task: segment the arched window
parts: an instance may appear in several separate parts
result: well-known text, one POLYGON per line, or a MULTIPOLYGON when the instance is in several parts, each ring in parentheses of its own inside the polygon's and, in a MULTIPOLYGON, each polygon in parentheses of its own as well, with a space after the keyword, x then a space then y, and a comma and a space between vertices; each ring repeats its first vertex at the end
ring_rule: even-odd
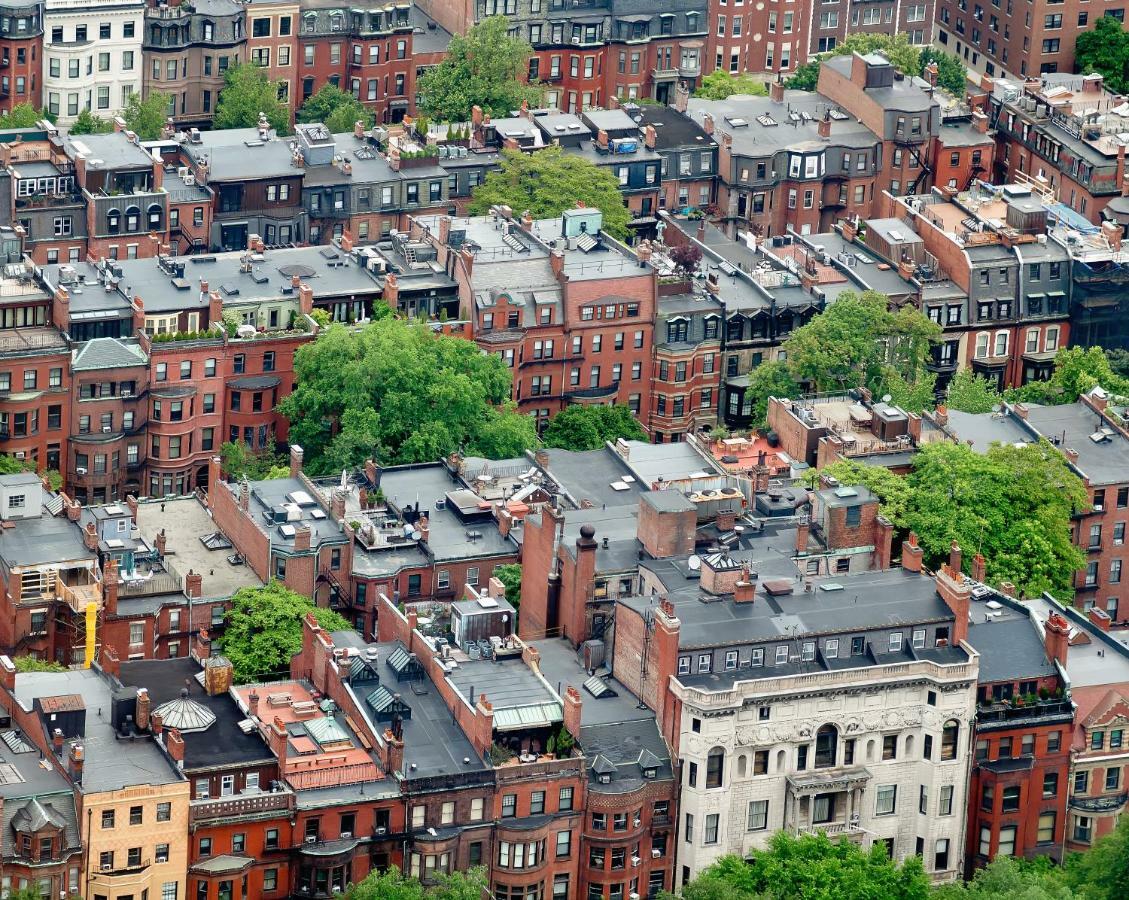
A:
POLYGON ((126 209, 125 214, 127 232, 137 232, 140 227, 140 209, 134 205, 126 209))
POLYGON ((816 768, 835 766, 837 759, 838 732, 834 725, 826 724, 818 729, 816 735, 815 764, 816 768))
POLYGON ((148 209, 148 227, 151 229, 160 229, 162 226, 162 207, 158 204, 151 204, 148 209))
POLYGON ((959 740, 959 722, 956 720, 949 720, 943 726, 941 742, 941 760, 953 760, 957 758, 957 752, 959 740))
POLYGON ((705 788, 719 788, 723 786, 724 750, 719 747, 715 747, 709 753, 707 758, 706 781, 705 788))
POLYGON ((867 741, 866 756, 868 762, 872 762, 875 761, 876 744, 875 740, 872 739, 867 741))
POLYGON ((907 758, 913 759, 915 748, 915 739, 914 735, 909 735, 906 737, 905 750, 906 759, 907 758))
POLYGON ((776 766, 775 771, 778 773, 785 771, 786 763, 786 752, 783 750, 778 750, 776 756, 776 766))
POLYGON ((116 234, 120 232, 121 214, 119 210, 115 209, 110 209, 107 213, 107 227, 110 234, 116 234))
POLYGON ((745 754, 740 754, 737 759, 737 773, 739 777, 743 777, 746 775, 747 765, 747 758, 745 754))

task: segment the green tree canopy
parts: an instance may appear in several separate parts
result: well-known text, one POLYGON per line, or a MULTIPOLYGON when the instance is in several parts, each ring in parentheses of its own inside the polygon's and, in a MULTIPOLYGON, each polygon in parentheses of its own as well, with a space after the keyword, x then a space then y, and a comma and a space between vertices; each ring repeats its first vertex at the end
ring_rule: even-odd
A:
POLYGON ((256 453, 241 441, 223 443, 220 449, 221 469, 226 476, 237 479, 264 480, 289 476, 289 461, 281 454, 264 450, 256 453))
POLYGON ((14 657, 13 662, 18 673, 31 672, 63 672, 67 670, 65 666, 56 662, 28 655, 14 657))
POLYGON ((905 477, 898 475, 879 465, 868 465, 852 459, 844 459, 836 462, 819 471, 817 475, 828 475, 837 479, 843 484, 852 486, 861 485, 872 491, 880 500, 881 513, 899 530, 908 529, 908 517, 912 498, 910 489, 905 477))
POLYGON ((938 85, 950 94, 959 100, 963 100, 968 91, 967 70, 958 56, 947 53, 927 45, 920 53, 919 65, 922 75, 929 62, 936 62, 938 69, 938 85))
POLYGON ((713 100, 723 100, 734 95, 743 95, 766 96, 768 92, 763 79, 757 78, 748 73, 732 74, 722 69, 718 69, 703 77, 700 86, 695 90, 694 95, 701 98, 713 100))
POLYGON ((1005 856, 999 856, 986 867, 978 870, 970 882, 957 882, 934 889, 934 900, 1073 900, 1080 897, 1064 884, 1061 871, 1055 871, 1051 866, 1005 856))
POLYGON ((915 380, 910 381, 899 372, 887 366, 882 377, 881 394, 890 396, 890 402, 907 412, 918 414, 927 409, 933 409, 936 402, 936 377, 934 373, 920 370, 915 380))
POLYGON ((570 450, 594 450, 602 448, 607 441, 614 441, 620 438, 647 441, 648 436, 629 408, 623 405, 570 405, 560 412, 551 420, 542 437, 546 446, 570 450))
POLYGON ((331 84, 326 84, 307 100, 297 111, 296 120, 300 123, 323 123, 333 134, 351 132, 357 120, 364 121, 366 128, 370 127, 373 121, 373 115, 362 103, 350 94, 331 84))
POLYGON ((754 429, 764 428, 767 423, 768 399, 774 397, 785 399, 797 397, 801 391, 800 386, 792 375, 787 363, 776 361, 767 361, 754 368, 749 375, 749 383, 745 393, 745 406, 750 418, 750 427, 754 429))
POLYGON ((1029 382, 1019 388, 1008 390, 1005 395, 1011 401, 1035 402, 1050 405, 1073 403, 1083 394, 1098 386, 1116 396, 1129 396, 1129 380, 1114 371, 1104 350, 1099 347, 1084 348, 1073 347, 1060 350, 1055 357, 1055 370, 1050 380, 1043 382, 1029 382))
POLYGON ((1098 841, 1088 852, 1070 857, 1065 868, 1066 881, 1083 900, 1125 900, 1129 895, 1129 817, 1121 815, 1115 830, 1098 841))
POLYGON ((791 77, 785 81, 785 86, 790 89, 812 92, 816 91, 821 64, 818 58, 800 65, 796 67, 791 77))
POLYGON ((387 317, 356 330, 333 325, 317 340, 302 347, 295 356, 296 389, 280 406, 291 422, 290 440, 305 447, 308 469, 318 473, 337 472, 375 455, 388 464, 437 460, 462 446, 468 453, 497 458, 517 456, 537 443, 533 418, 517 413, 510 401, 511 373, 498 356, 483 354, 474 343, 457 337, 437 335, 425 324, 387 317))
POLYGON ((940 336, 940 327, 909 305, 891 313, 886 295, 868 291, 860 295, 845 291, 822 312, 792 334, 784 344, 792 378, 809 384, 818 392, 833 391, 865 386, 879 393, 885 379, 895 373, 910 384, 916 384, 923 374, 930 347, 940 336))
POLYGON ((11 110, 0 118, 0 128, 6 129, 17 128, 34 128, 44 117, 43 113, 31 104, 26 102, 14 105, 11 110))
POLYGON ((456 34, 450 40, 445 58, 440 64, 427 70, 417 81, 417 105, 422 112, 434 120, 448 122, 469 120, 473 106, 478 105, 485 113, 495 117, 503 117, 520 108, 524 101, 532 107, 539 105, 542 93, 540 86, 527 83, 528 61, 533 51, 527 41, 509 35, 509 21, 503 16, 492 16, 473 26, 465 36, 456 34))
POLYGON ((906 477, 911 491, 906 524, 918 534, 927 565, 935 567, 947 559, 953 540, 964 549, 967 563, 978 550, 986 557, 988 579, 994 583, 1009 581, 1028 597, 1049 591, 1062 598, 1071 595, 1073 574, 1085 564, 1084 554, 1072 543, 1070 527, 1073 510, 1088 508, 1087 493, 1081 481, 1068 467, 1063 455, 1044 439, 1038 443, 1021 446, 997 444, 981 455, 965 445, 932 442, 916 453, 913 471, 906 477))
POLYGON ((1075 63, 1077 70, 1085 74, 1097 72, 1103 75, 1105 86, 1114 92, 1121 93, 1129 92, 1129 35, 1121 21, 1109 15, 1104 15, 1088 29, 1079 32, 1075 46, 1075 63))
POLYGON ((226 628, 221 640, 222 651, 232 663, 236 681, 241 682, 264 680, 269 676, 289 670, 290 659, 302 649, 302 623, 306 614, 313 612, 320 626, 328 631, 348 630, 353 627, 347 620, 332 610, 316 606, 312 600, 287 588, 273 579, 267 586, 241 588, 232 596, 231 607, 225 617, 226 628))
POLYGON ((218 100, 213 120, 214 127, 218 129, 247 128, 256 127, 261 113, 265 115, 272 128, 280 135, 288 134, 290 129, 290 112, 279 99, 279 84, 270 81, 262 67, 248 62, 229 67, 225 76, 225 83, 218 100))
POLYGON ((603 214, 603 229, 621 240, 628 236, 627 224, 630 216, 620 191, 618 181, 609 168, 599 166, 579 156, 564 153, 560 147, 550 146, 530 155, 514 150, 503 151, 500 168, 487 174, 482 185, 475 189, 470 206, 471 215, 482 215, 498 204, 508 204, 518 215, 528 209, 535 219, 555 217, 582 202, 587 206, 600 209, 603 214))
POLYGON ((520 610, 522 568, 521 564, 505 564, 494 568, 493 575, 503 582, 505 589, 506 599, 516 610, 520 610))
POLYGON ((109 133, 112 129, 112 123, 95 115, 90 110, 83 108, 69 130, 70 135, 75 135, 109 133))
POLYGON ((967 91, 966 78, 966 69, 957 57, 928 47, 922 50, 910 43, 906 34, 857 33, 849 35, 832 50, 796 68, 792 76, 786 83, 787 88, 809 91, 817 90, 818 75, 822 61, 834 56, 849 55, 856 52, 864 55, 875 52, 881 53, 900 71, 909 75, 921 75, 930 60, 938 63, 938 85, 962 100, 967 91))
POLYGON ((138 135, 140 140, 156 140, 160 138, 169 113, 169 95, 151 91, 146 98, 136 92, 131 94, 121 115, 129 129, 138 135))
POLYGON ((993 382, 985 377, 974 374, 971 370, 962 370, 955 375, 948 385, 946 403, 950 409, 976 414, 988 413, 1003 401, 1002 395, 997 391, 993 382))
POLYGON ((435 884, 425 887, 417 879, 406 876, 397 870, 373 871, 361 882, 349 887, 345 895, 345 900, 481 900, 488 895, 488 881, 485 868, 476 868, 463 872, 438 875, 435 884))

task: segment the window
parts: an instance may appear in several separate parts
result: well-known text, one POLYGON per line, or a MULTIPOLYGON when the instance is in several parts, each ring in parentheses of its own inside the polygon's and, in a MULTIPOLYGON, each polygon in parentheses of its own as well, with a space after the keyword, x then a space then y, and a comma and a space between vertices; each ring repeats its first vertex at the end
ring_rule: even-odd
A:
POLYGON ((1105 791, 1110 792, 1117 791, 1120 786, 1121 768, 1108 768, 1105 773, 1105 791))
POLYGON ((767 829, 768 821, 768 800, 755 800, 748 803, 747 824, 747 831, 758 831, 767 829))
POLYGON ((703 840, 704 844, 709 845, 718 843, 719 822, 720 816, 715 813, 706 815, 706 820, 705 831, 703 840))
POLYGON ((875 814, 879 816, 886 815, 891 815, 895 812, 896 804, 897 785, 883 785, 878 787, 877 792, 876 809, 875 814))
POLYGON ((706 788, 716 788, 723 786, 724 750, 720 748, 715 748, 709 752, 707 759, 706 778, 706 788))
POLYGON ((101 827, 104 829, 111 829, 114 827, 115 819, 115 810, 103 810, 101 816, 101 827))
POLYGON ((897 758, 898 735, 886 735, 883 737, 882 750, 882 760, 893 760, 897 758))
POLYGON ((1091 817, 1076 815, 1073 833, 1073 841, 1081 843, 1090 843, 1092 839, 1092 835, 1093 821, 1091 817))
POLYGON ((1089 778, 1089 771, 1080 771, 1075 773, 1074 778, 1074 786, 1073 790, 1075 794, 1083 795, 1088 792, 1089 778))
POLYGON ((559 805, 558 807, 560 811, 569 811, 573 809, 573 787, 561 787, 559 794, 559 805))
POLYGON ((1019 808, 1021 791, 1019 786, 1007 786, 1003 788, 1002 797, 1002 812, 1016 812, 1019 808))
POLYGON ((165 802, 157 803, 156 812, 156 821, 161 822, 166 822, 171 820, 171 803, 165 802))
POLYGON ((946 816, 952 814, 953 808, 953 799, 954 787, 951 785, 945 785, 940 788, 939 809, 939 815, 946 816))
POLYGON ((515 794, 509 794, 503 796, 502 803, 502 810, 501 814, 503 818, 512 817, 516 817, 516 804, 517 798, 515 794))

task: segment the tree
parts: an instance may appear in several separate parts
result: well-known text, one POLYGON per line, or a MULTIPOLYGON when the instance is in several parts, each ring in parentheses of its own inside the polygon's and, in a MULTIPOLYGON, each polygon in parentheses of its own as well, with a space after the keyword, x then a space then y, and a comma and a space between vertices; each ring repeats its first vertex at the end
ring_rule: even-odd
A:
POLYGON ((633 440, 648 441, 648 436, 627 406, 621 405, 604 406, 571 405, 555 415, 543 433, 543 440, 546 446, 570 450, 595 450, 603 448, 606 442, 621 438, 633 440))
POLYGON ((723 100, 735 95, 767 96, 768 92, 763 80, 755 77, 748 73, 732 74, 722 69, 718 69, 703 77, 700 85, 694 93, 695 97, 712 100, 723 100))
POLYGON ((437 875, 435 884, 425 888, 417 879, 403 875, 397 868, 380 871, 374 870, 361 882, 350 886, 345 895, 346 900, 480 900, 488 894, 488 882, 485 869, 480 867, 463 872, 437 875))
POLYGON ((999 856, 987 866, 977 871, 971 882, 957 882, 935 888, 933 894, 934 900, 1073 900, 1078 896, 1063 883, 1061 873, 1053 871, 1049 865, 1005 856, 999 856))
POLYGON ((131 93, 122 114, 128 129, 136 133, 141 140, 156 140, 160 138, 168 116, 169 108, 169 95, 152 92, 144 99, 140 93, 131 93))
POLYGON ((668 251, 668 255, 682 273, 690 275, 696 272, 703 255, 699 246, 693 242, 674 246, 668 251))
POLYGON ((265 116, 271 127, 280 135, 289 134, 290 116, 287 107, 279 101, 279 84, 270 81, 263 69, 256 64, 248 62, 229 67, 225 76, 225 85, 220 93, 213 120, 214 127, 218 129, 245 128, 256 127, 261 113, 265 116))
POLYGON ((952 541, 964 548, 966 562, 978 551, 986 558, 988 579, 994 583, 1010 581, 1025 595, 1032 596, 1048 591, 1062 598, 1073 594, 1073 574, 1084 565, 1086 559, 1070 538, 1073 511, 1088 508, 1087 491, 1057 448, 1045 441, 1021 446, 995 444, 983 455, 962 444, 932 443, 920 449, 907 480, 912 494, 905 523, 918 535, 927 566, 935 567, 947 559, 952 541))
POLYGON ((533 418, 517 413, 510 400, 511 373, 499 357, 482 353, 472 341, 434 333, 426 324, 387 317, 355 330, 334 324, 319 339, 300 348, 295 359, 296 388, 280 406, 291 422, 290 440, 305 447, 308 469, 320 473, 339 472, 375 455, 388 464, 434 461, 462 447, 471 454, 500 458, 517 456, 537 443, 533 418))
POLYGON ((880 499, 880 512, 900 531, 908 528, 908 517, 912 496, 906 478, 880 465, 868 465, 852 459, 846 459, 835 462, 819 471, 817 475, 825 475, 833 477, 843 484, 851 486, 860 485, 866 487, 880 499))
POLYGON ((881 843, 877 842, 867 851, 844 839, 834 844, 823 833, 794 836, 780 831, 770 838, 768 848, 755 854, 749 863, 736 856, 723 857, 692 882, 694 888, 684 888, 683 898, 697 900, 752 900, 760 896, 777 900, 926 900, 930 892, 930 881, 923 869, 920 857, 913 856, 900 865, 890 859, 881 843), (698 883, 704 881, 710 890, 698 894, 698 883), (732 888, 733 892, 723 891, 722 885, 732 888))
POLYGON ((791 374, 796 380, 810 384, 817 391, 833 391, 865 386, 879 393, 884 379, 894 373, 913 385, 922 377, 930 345, 939 338, 941 328, 912 307, 904 307, 896 312, 889 312, 887 296, 868 291, 860 295, 845 292, 821 313, 792 334, 784 345, 791 374))
POLYGON ((351 630, 351 624, 335 611, 316 606, 310 598, 293 591, 273 579, 267 586, 242 588, 233 595, 230 608, 225 616, 226 627, 221 640, 222 651, 232 663, 236 680, 241 683, 258 680, 289 670, 291 658, 302 649, 302 623, 307 613, 313 612, 319 625, 327 631, 351 630))
POLYGON ((108 133, 112 131, 112 124, 106 120, 93 115, 90 110, 83 108, 69 130, 70 135, 78 135, 108 133))
POLYGON ((924 75, 925 69, 929 63, 936 62, 938 69, 937 84, 947 92, 959 100, 963 100, 968 90, 967 77, 967 70, 958 56, 946 53, 927 45, 920 53, 919 65, 921 70, 920 74, 924 75))
POLYGON ((1003 397, 996 389, 993 382, 985 377, 976 375, 969 370, 959 371, 948 384, 946 404, 951 409, 976 414, 987 413, 1003 402, 1003 397))
MULTIPOLYGON (((37 472, 35 462, 30 460, 20 460, 9 454, 1 454, 0 459, 0 475, 30 472, 37 472)), ((56 470, 47 470, 40 475, 46 478, 52 490, 57 491, 62 487, 63 478, 60 472, 56 470)))
POLYGON ((34 128, 43 117, 42 113, 31 104, 26 102, 14 105, 10 112, 0 117, 0 128, 8 129, 19 128, 34 128))
POLYGON ((579 156, 564 153, 559 146, 551 146, 530 154, 515 150, 504 150, 500 167, 486 175, 485 182, 474 190, 469 212, 473 215, 487 214, 493 205, 506 204, 518 213, 528 209, 535 219, 558 217, 564 210, 577 207, 578 201, 603 212, 603 230, 622 240, 627 237, 630 216, 619 188, 618 180, 607 167, 599 166, 579 156))
POLYGON ((1129 817, 1121 815, 1115 830, 1101 839, 1085 854, 1078 854, 1069 859, 1065 871, 1067 883, 1085 900, 1123 900, 1129 896, 1129 817))
POLYGON ((792 76, 785 82, 785 86, 790 89, 814 92, 817 88, 819 72, 821 64, 819 60, 815 59, 796 67, 792 76))
POLYGON ((287 460, 277 453, 264 450, 259 452, 252 451, 243 441, 224 442, 220 447, 221 470, 229 477, 239 480, 246 479, 254 481, 286 477, 289 475, 289 465, 287 460))
POLYGON ((814 91, 817 87, 819 67, 824 60, 833 56, 850 55, 856 52, 864 55, 877 52, 886 57, 895 68, 906 74, 917 75, 922 71, 919 49, 910 43, 907 36, 901 33, 892 36, 881 33, 853 33, 832 50, 822 55, 818 59, 798 67, 786 86, 799 90, 814 91))
POLYGON ((66 667, 58 663, 28 655, 14 657, 12 660, 18 673, 33 672, 62 672, 67 671, 66 667))
POLYGON ((301 123, 322 123, 333 133, 352 132, 356 121, 363 121, 367 129, 373 122, 373 115, 352 95, 341 90, 335 85, 327 84, 320 89, 297 110, 296 120, 301 123))
POLYGON ((751 429, 763 429, 767 424, 768 398, 772 397, 787 399, 797 397, 801 392, 800 386, 792 375, 787 363, 776 361, 760 363, 748 376, 749 380, 745 393, 744 405, 749 411, 751 429))
POLYGON ((1115 373, 1105 352, 1099 347, 1084 348, 1073 347, 1060 350, 1055 358, 1055 370, 1050 380, 1043 382, 1029 382, 1021 387, 1009 390, 1005 396, 1011 401, 1035 402, 1047 405, 1073 403, 1083 394, 1099 386, 1117 396, 1129 396, 1129 381, 1115 373))
POLYGON ((8 900, 48 900, 36 887, 29 884, 24 887, 15 889, 7 894, 8 900))
POLYGON ((1126 93, 1129 89, 1129 36, 1120 20, 1104 14, 1089 29, 1079 32, 1075 46, 1075 61, 1078 71, 1085 73, 1100 73, 1104 78, 1105 87, 1117 93, 1126 93))
POLYGON ((505 599, 513 606, 516 612, 520 609, 522 568, 521 564, 505 564, 494 568, 493 575, 503 582, 505 589, 505 599))
POLYGON ((914 381, 910 381, 897 371, 887 367, 882 379, 881 393, 890 397, 890 402, 907 412, 918 414, 935 406, 936 398, 936 377, 934 373, 926 371, 920 372, 914 381))
POLYGON ((456 34, 450 40, 446 56, 440 64, 427 70, 417 81, 417 105, 422 112, 433 119, 447 122, 468 120, 475 105, 491 116, 502 117, 520 109, 525 102, 531 107, 539 105, 542 94, 540 85, 527 83, 528 62, 533 50, 526 41, 509 35, 509 21, 503 16, 492 16, 473 26, 465 36, 456 34))
POLYGON ((1122 378, 1129 378, 1129 350, 1117 348, 1104 350, 1106 357, 1112 372, 1116 375, 1122 378))

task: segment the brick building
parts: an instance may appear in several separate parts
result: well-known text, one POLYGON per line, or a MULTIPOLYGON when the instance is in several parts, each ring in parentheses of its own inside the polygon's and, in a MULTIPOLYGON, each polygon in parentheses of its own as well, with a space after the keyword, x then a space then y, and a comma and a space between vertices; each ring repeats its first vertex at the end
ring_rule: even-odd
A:
POLYGON ((43 108, 43 50, 44 4, 41 0, 23 0, 6 5, 0 15, 0 60, 7 60, 5 70, 0 77, 0 110, 7 114, 16 105, 26 103, 37 109, 43 108))

